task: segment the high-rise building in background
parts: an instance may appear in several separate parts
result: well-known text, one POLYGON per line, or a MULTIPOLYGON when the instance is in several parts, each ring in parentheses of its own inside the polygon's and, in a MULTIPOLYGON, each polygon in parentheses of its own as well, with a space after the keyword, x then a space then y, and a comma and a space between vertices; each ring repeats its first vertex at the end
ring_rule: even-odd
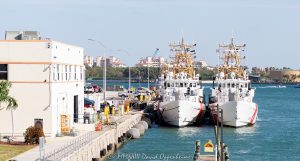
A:
MULTIPOLYGON (((113 56, 110 56, 106 58, 106 63, 107 67, 126 67, 126 66, 124 63, 123 64, 121 60, 113 56)), ((100 56, 96 57, 95 65, 99 67, 103 67, 105 62, 105 60, 103 56, 100 56)))
POLYGON ((166 61, 165 58, 161 57, 147 57, 145 58, 141 58, 137 64, 135 65, 138 67, 148 67, 149 64, 149 67, 162 67, 165 63, 166 65, 166 61))
POLYGON ((93 67, 94 65, 94 57, 92 56, 84 56, 84 65, 86 65, 90 67, 93 67))

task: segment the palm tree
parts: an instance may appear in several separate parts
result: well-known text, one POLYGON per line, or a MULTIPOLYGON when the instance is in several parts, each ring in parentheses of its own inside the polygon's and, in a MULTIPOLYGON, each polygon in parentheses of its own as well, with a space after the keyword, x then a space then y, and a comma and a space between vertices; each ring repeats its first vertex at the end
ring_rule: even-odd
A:
POLYGON ((18 106, 17 101, 12 97, 9 94, 9 88, 11 87, 11 83, 7 81, 1 81, 0 84, 0 110, 4 109, 4 108, 11 111, 11 115, 12 131, 12 138, 14 134, 14 127, 13 110, 15 110, 18 106))

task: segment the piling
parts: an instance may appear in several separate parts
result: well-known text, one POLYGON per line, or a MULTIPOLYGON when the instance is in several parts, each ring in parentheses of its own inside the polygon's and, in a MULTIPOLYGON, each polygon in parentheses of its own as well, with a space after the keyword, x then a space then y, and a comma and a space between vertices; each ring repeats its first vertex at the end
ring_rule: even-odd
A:
POLYGON ((200 140, 196 140, 195 145, 195 152, 193 160, 196 161, 200 161, 200 140))

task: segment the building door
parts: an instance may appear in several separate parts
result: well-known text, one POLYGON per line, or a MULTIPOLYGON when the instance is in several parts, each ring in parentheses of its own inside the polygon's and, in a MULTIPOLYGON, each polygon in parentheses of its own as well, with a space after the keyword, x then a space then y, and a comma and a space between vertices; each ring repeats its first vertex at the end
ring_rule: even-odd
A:
POLYGON ((78 123, 78 95, 75 95, 74 98, 74 122, 77 123, 78 123))

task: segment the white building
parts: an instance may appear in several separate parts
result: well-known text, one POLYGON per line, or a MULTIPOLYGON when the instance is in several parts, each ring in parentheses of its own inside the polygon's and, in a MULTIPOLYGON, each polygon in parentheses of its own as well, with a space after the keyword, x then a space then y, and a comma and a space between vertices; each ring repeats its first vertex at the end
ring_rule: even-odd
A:
MULTIPOLYGON (((51 40, 16 40, 7 36, 7 40, 0 40, 0 70, 1 75, 0 79, 9 81, 13 84, 10 90, 10 95, 16 99, 19 105, 17 109, 13 111, 14 121, 14 131, 16 136, 22 136, 28 126, 34 126, 36 122, 42 123, 43 129, 46 136, 54 136, 61 133, 61 128, 68 126, 72 129, 74 122, 78 120, 83 121, 84 103, 84 75, 83 52, 83 48, 51 40), (64 117, 69 117, 69 119, 61 119, 64 117)), ((1 136, 11 134, 12 129, 10 111, 0 110, 0 121, 1 123, 0 130, 1 136)))
POLYGON ((199 60, 201 61, 196 61, 194 62, 194 66, 197 68, 203 68, 208 67, 208 65, 205 60, 199 60))
MULTIPOLYGON (((106 58, 106 61, 107 67, 126 67, 126 65, 125 64, 121 62, 121 60, 113 56, 110 56, 106 58)), ((103 66, 104 66, 105 59, 103 58, 105 57, 99 56, 96 59, 96 66, 102 67, 103 66)))
POLYGON ((94 63, 94 59, 93 56, 84 56, 84 65, 86 65, 90 67, 93 67, 94 63))
POLYGON ((149 67, 161 67, 165 64, 166 64, 165 58, 161 57, 148 57, 144 58, 141 58, 138 63, 138 64, 135 65, 138 67, 147 67, 149 64, 149 67))

